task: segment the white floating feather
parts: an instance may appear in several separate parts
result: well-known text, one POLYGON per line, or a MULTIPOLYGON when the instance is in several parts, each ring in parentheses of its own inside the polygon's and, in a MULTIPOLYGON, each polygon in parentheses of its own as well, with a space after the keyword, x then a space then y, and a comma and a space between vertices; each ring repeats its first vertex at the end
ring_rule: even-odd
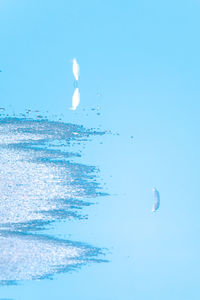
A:
POLYGON ((77 110, 76 109, 80 102, 80 95, 79 90, 80 89, 76 88, 73 95, 72 100, 72 107, 69 109, 73 110, 77 110))
POLYGON ((155 200, 155 202, 153 204, 152 212, 154 212, 159 209, 160 205, 160 196, 159 191, 155 188, 152 189, 152 190, 155 200))

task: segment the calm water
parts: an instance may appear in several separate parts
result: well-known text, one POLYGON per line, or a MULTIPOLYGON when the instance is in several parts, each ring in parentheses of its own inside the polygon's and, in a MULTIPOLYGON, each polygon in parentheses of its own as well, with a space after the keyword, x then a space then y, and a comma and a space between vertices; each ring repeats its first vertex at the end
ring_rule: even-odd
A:
POLYGON ((1 0, 0 8, 0 151, 0 299, 15 300, 55 299, 86 300, 189 300, 200 300, 199 279, 200 260, 199 221, 200 141, 199 136, 200 94, 199 83, 200 44, 198 39, 200 22, 200 4, 197 0, 185 1, 107 1, 23 0, 17 1, 1 0), (80 104, 75 111, 70 111, 74 86, 71 61, 75 56, 80 65, 80 77, 78 85, 80 93, 80 104), (155 214, 151 212, 154 201, 152 187, 160 192, 160 208, 155 214))

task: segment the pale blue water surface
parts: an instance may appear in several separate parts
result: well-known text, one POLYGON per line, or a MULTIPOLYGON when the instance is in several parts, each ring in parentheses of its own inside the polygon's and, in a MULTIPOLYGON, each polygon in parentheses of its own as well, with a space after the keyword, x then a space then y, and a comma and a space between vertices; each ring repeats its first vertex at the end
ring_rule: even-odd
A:
POLYGON ((91 1, 1 0, 0 6, 0 137, 0 299, 15 300, 52 299, 89 300, 174 300, 199 299, 200 241, 199 202, 200 160, 199 118, 200 112, 200 43, 198 38, 200 22, 200 4, 197 0, 187 1, 91 1), (70 110, 74 86, 71 60, 76 57, 81 69, 79 85, 80 93, 80 104, 75 112, 70 110), (151 212, 154 200, 152 191, 154 187, 160 192, 160 209, 155 213, 151 212))

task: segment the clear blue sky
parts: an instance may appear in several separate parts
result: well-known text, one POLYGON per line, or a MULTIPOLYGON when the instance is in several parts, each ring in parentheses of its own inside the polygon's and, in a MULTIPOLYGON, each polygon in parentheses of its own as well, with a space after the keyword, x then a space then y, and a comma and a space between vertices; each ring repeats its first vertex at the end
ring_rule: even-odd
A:
MULTIPOLYGON (((199 134, 200 130, 200 43, 199 39, 200 17, 200 2, 196 0, 186 1, 149 1, 145 0, 129 1, 79 1, 0 0, 0 97, 0 106, 21 114, 26 108, 37 109, 50 116, 63 114, 63 120, 82 124, 88 127, 100 127, 120 134, 102 137, 102 144, 95 140, 88 144, 80 161, 99 166, 102 180, 106 182, 106 188, 112 196, 99 201, 98 205, 88 209, 89 220, 69 225, 67 229, 75 239, 110 249, 110 263, 90 266, 72 274, 60 275, 53 281, 30 282, 17 287, 5 287, 1 289, 2 297, 31 300, 36 299, 107 300, 180 300, 200 300, 199 277, 200 261, 199 222, 200 200, 199 186, 200 178, 200 164, 199 160, 200 146, 199 134), (73 89, 73 80, 70 61, 73 57, 77 58, 81 68, 80 85, 81 102, 76 112, 69 111, 73 89), (160 211, 156 214, 151 214, 153 199, 151 190, 154 186, 160 191, 161 199, 160 211), (101 115, 97 116, 91 109, 101 105, 101 115)), ((60 226, 60 232, 64 231, 64 227, 60 226)))

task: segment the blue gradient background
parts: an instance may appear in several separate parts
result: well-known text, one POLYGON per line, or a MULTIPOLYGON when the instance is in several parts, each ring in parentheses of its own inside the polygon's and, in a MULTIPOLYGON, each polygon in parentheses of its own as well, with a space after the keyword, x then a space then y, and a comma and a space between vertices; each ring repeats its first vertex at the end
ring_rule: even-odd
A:
POLYGON ((111 263, 86 266, 79 271, 56 276, 53 281, 48 280, 27 282, 18 286, 0 287, 0 298, 27 299, 116 300, 129 299, 146 300, 191 299, 196 300, 200 298, 199 276, 200 262, 199 219, 200 203, 199 198, 200 164, 199 160, 200 146, 199 134, 200 126, 199 118, 200 112, 200 54, 199 30, 200 24, 200 2, 196 0, 186 1, 78 1, 0 0, 0 95, 0 105, 11 112, 23 113, 26 108, 37 109, 54 119, 62 114, 62 120, 90 127, 105 129, 119 134, 109 134, 101 138, 101 145, 97 139, 88 143, 79 161, 98 166, 101 171, 101 178, 105 185, 105 191, 112 195, 99 200, 97 205, 86 208, 89 219, 68 223, 67 228, 61 223, 56 232, 62 235, 71 234, 74 240, 84 241, 99 247, 106 247, 111 251, 107 256, 111 263), (73 89, 73 80, 70 61, 73 57, 77 58, 81 68, 80 85, 81 103, 76 112, 69 111, 73 89), (151 214, 153 199, 151 188, 155 186, 160 191, 161 199, 160 212, 151 214), (90 109, 101 105, 101 116, 90 109))

